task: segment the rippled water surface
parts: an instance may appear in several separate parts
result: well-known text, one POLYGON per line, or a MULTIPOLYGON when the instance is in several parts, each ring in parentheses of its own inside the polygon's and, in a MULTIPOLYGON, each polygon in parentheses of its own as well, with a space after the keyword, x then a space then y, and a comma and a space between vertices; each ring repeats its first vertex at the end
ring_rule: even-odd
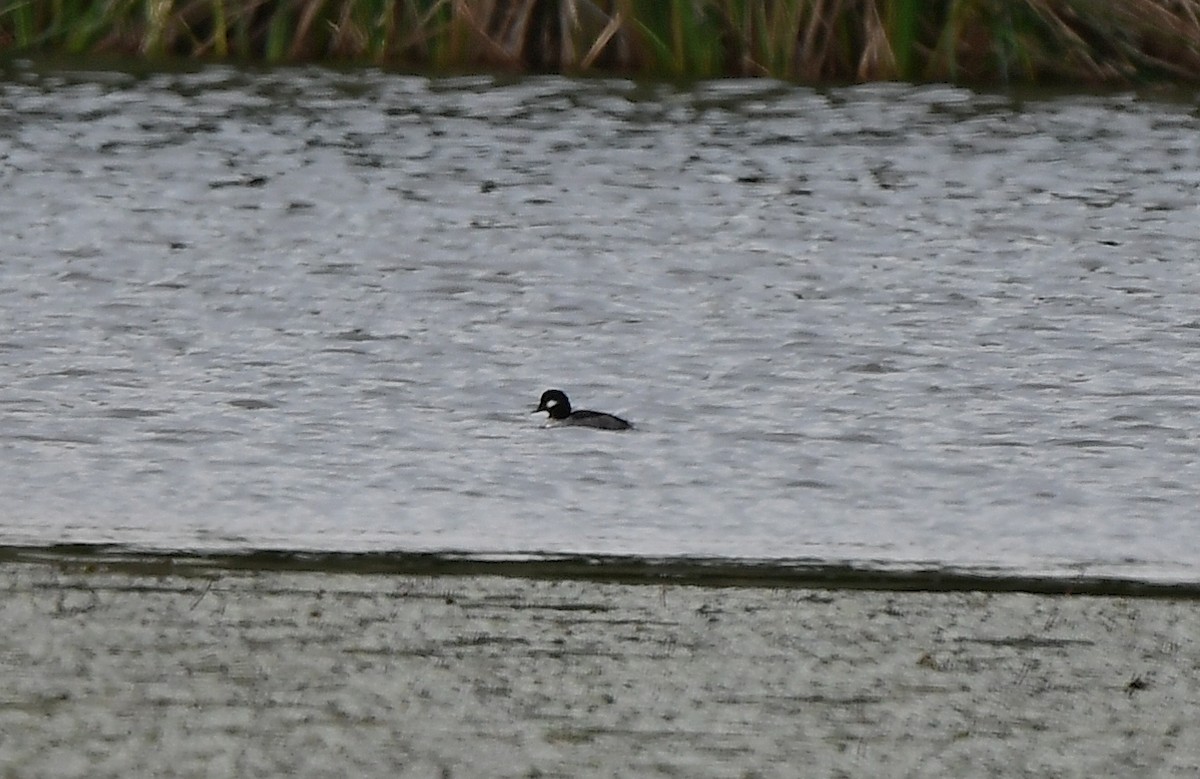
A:
POLYGON ((676 88, 618 81, 431 79, 374 72, 206 70, 139 77, 119 73, 47 70, 22 62, 0 81, 0 366, 0 543, 108 542, 159 547, 630 553, 1117 572, 1200 579, 1200 383, 1200 116, 1193 106, 1128 96, 1015 98, 940 87, 884 86, 817 91, 754 80, 676 88), (619 413, 637 424, 629 433, 546 427, 530 410, 550 386, 566 389, 577 405, 619 413))

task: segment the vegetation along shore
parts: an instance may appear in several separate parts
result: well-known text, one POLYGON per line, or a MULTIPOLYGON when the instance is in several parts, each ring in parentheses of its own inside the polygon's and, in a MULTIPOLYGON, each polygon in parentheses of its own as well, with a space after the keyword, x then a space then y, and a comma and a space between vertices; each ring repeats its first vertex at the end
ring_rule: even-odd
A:
POLYGON ((234 61, 251 63, 338 62, 441 72, 485 71, 590 73, 662 78, 760 76, 814 83, 888 80, 939 81, 984 85, 1029 84, 1127 85, 1150 82, 1200 83, 1200 0, 0 0, 0 50, 7 55, 76 55, 234 61))

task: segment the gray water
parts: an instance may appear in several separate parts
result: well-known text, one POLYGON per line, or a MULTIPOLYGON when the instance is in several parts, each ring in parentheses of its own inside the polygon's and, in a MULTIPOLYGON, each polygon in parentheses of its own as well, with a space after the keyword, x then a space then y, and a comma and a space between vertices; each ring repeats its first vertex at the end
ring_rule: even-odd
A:
POLYGON ((373 72, 204 70, 143 76, 14 64, 0 80, 0 491, 0 544, 108 543, 169 549, 452 550, 485 554, 579 552, 972 567, 1200 579, 1196 526, 1200 493, 1200 115, 1193 105, 1134 96, 991 96, 943 86, 872 86, 818 91, 759 80, 676 87, 613 80, 428 78, 373 72), (530 412, 546 387, 562 387, 577 405, 622 414, 637 425, 630 433, 549 427, 530 412))

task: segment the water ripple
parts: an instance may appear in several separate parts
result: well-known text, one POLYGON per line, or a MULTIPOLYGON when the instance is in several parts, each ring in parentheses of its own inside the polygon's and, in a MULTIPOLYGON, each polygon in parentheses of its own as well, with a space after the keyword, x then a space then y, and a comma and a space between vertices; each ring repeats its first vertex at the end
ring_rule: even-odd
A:
POLYGON ((47 543, 78 540, 175 547, 434 550, 890 560, 1034 570, 1055 566, 1200 572, 1192 541, 1197 500, 1200 345, 1194 150, 1200 122, 1192 107, 1125 96, 979 95, 955 88, 894 85, 817 91, 764 81, 725 81, 682 88, 607 80, 426 79, 393 74, 292 69, 251 73, 225 67, 139 77, 14 65, 0 84, 2 219, 9 233, 0 290, 4 330, 0 476, 7 488, 0 538, 47 543), (547 386, 564 387, 577 403, 632 418, 632 434, 546 428, 529 411, 547 386))

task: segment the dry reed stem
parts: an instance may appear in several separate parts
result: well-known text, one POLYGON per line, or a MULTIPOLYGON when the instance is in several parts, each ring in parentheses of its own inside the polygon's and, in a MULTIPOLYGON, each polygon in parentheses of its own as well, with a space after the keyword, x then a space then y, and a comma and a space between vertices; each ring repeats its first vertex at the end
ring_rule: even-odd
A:
POLYGON ((288 55, 289 59, 298 59, 302 53, 304 44, 309 35, 309 31, 312 27, 317 15, 325 4, 325 0, 312 0, 304 5, 288 55))
POLYGON ((579 68, 585 71, 591 68, 593 64, 602 51, 606 48, 611 40, 622 27, 623 21, 619 10, 616 10, 587 53, 579 63, 579 68))
POLYGON ((837 17, 841 0, 833 0, 834 5, 827 15, 824 10, 826 0, 817 0, 803 32, 801 49, 797 57, 797 75, 804 80, 818 80, 822 75, 822 64, 826 61, 829 42, 832 38, 832 26, 829 20, 837 17), (826 33, 821 37, 822 45, 818 53, 817 48, 817 41, 822 27, 826 33))
MULTIPOLYGON (((519 58, 507 49, 504 44, 494 39, 487 31, 490 25, 478 18, 467 0, 456 0, 454 5, 457 17, 472 34, 475 40, 483 46, 482 59, 512 69, 518 69, 522 63, 519 58)), ((495 14, 485 13, 478 15, 484 19, 490 19, 495 14)), ((514 25, 502 23, 502 27, 507 26, 511 28, 514 25)), ((526 2, 523 6, 528 7, 530 3, 526 2)))
POLYGON ((886 27, 878 11, 877 0, 869 0, 863 22, 864 45, 856 72, 857 77, 860 81, 893 79, 897 74, 896 58, 889 39, 886 27))

